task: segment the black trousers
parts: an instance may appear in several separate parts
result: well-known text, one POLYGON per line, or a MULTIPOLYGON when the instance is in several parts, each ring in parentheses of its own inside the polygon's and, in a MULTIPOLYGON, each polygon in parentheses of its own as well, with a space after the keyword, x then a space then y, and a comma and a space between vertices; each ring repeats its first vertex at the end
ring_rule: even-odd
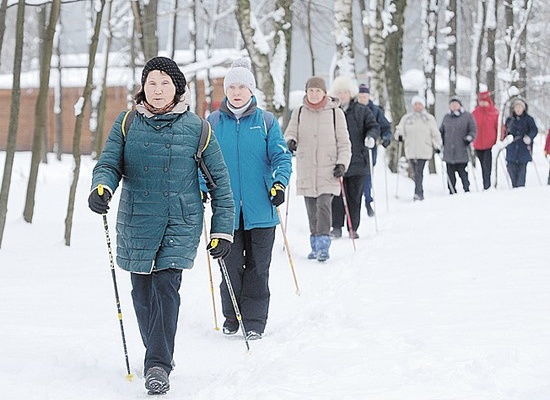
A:
POLYGON ((423 174, 425 165, 428 160, 422 159, 409 159, 408 161, 411 168, 413 172, 413 178, 415 186, 415 195, 419 196, 422 200, 424 198, 423 183, 423 174))
MULTIPOLYGON (((270 292, 268 283, 273 244, 275 237, 275 227, 257 228, 249 230, 235 230, 234 235, 234 241, 232 245, 230 254, 224 259, 246 331, 253 330, 260 333, 264 332, 267 321, 270 298, 270 292)), ((236 315, 223 272, 220 287, 223 314, 226 319, 236 322, 236 315)))
POLYGON ((132 293, 133 303, 143 343, 146 349, 144 364, 144 372, 154 366, 162 367, 168 374, 171 372, 174 349, 174 344, 178 320, 180 302, 179 289, 181 285, 182 270, 172 269, 166 269, 147 274, 131 273, 132 293))
MULTIPOLYGON (((352 226, 354 232, 357 232, 360 222, 361 205, 364 188, 365 177, 364 175, 360 176, 343 177, 343 183, 352 226)), ((332 201, 332 228, 342 228, 346 219, 345 209, 342 195, 338 196, 335 196, 332 201)), ((349 225, 347 230, 350 230, 349 225)))
POLYGON ((491 149, 487 149, 483 150, 475 150, 476 155, 480 162, 481 167, 482 171, 483 186, 485 190, 489 189, 491 186, 491 180, 492 158, 492 153, 491 149))
POLYGON ((513 188, 520 187, 524 187, 526 182, 526 169, 527 163, 507 163, 507 170, 509 174, 513 188))
POLYGON ((456 193, 456 173, 458 173, 462 183, 463 188, 465 192, 469 192, 469 187, 470 185, 466 168, 467 168, 467 163, 459 163, 453 164, 447 163, 447 174, 449 179, 448 184, 450 194, 456 193))

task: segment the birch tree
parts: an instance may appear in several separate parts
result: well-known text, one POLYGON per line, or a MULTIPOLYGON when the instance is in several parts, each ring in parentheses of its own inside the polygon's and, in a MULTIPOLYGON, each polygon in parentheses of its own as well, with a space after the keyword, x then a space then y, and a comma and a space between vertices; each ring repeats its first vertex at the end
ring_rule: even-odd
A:
POLYGON ((93 33, 90 43, 87 74, 86 81, 82 95, 75 106, 75 112, 76 116, 73 140, 73 155, 75 163, 73 174, 73 180, 70 189, 68 203, 67 213, 65 221, 65 242, 66 246, 70 246, 71 242, 71 236, 74 211, 74 205, 80 172, 81 158, 80 144, 84 114, 83 113, 87 104, 90 100, 93 82, 93 71, 98 44, 103 13, 106 0, 98 0, 95 4, 96 8, 95 21, 93 33))
POLYGON ((436 80, 437 50, 437 36, 438 22, 439 0, 423 0, 421 9, 423 25, 422 24, 423 62, 423 67, 425 82, 424 96, 426 100, 426 106, 427 110, 430 114, 435 115, 436 90, 435 86, 436 80))
POLYGON ((352 0, 334 0, 334 20, 335 24, 334 29, 336 49, 331 69, 330 77, 346 76, 355 79, 356 77, 354 52, 353 43, 354 43, 353 36, 352 0))
POLYGON ((374 17, 369 30, 369 62, 370 86, 371 94, 383 108, 387 108, 386 89, 386 76, 385 71, 386 47, 385 38, 390 30, 390 26, 385 26, 384 21, 389 20, 385 18, 388 14, 385 9, 385 0, 375 0, 374 17))
POLYGON ((496 0, 487 0, 487 6, 485 26, 486 32, 486 39, 487 47, 485 60, 483 66, 486 73, 486 80, 487 88, 490 93, 494 94, 496 90, 496 75, 495 71, 496 65, 496 56, 495 45, 497 25, 497 13, 496 0))
POLYGON ((480 90, 481 78, 481 72, 482 52, 485 29, 486 14, 487 8, 486 0, 478 0, 477 6, 476 17, 473 28, 472 40, 471 65, 471 76, 470 99, 470 109, 474 108, 477 102, 476 99, 480 90))
POLYGON ((457 0, 446 0, 446 9, 445 18, 446 26, 444 30, 445 36, 448 70, 449 92, 449 96, 456 94, 457 72, 457 0))
POLYGON ((47 131, 46 127, 47 119, 47 107, 49 88, 49 83, 51 68, 51 63, 55 30, 60 12, 61 0, 52 0, 49 21, 47 26, 43 33, 42 38, 40 65, 40 81, 37 99, 35 105, 35 109, 34 116, 35 120, 33 140, 33 146, 31 158, 31 164, 27 188, 25 205, 23 215, 25 222, 32 223, 38 174, 40 161, 42 160, 46 145, 45 137, 47 131))
POLYGON ((13 71, 13 79, 10 112, 6 153, 2 184, 0 192, 0 248, 2 243, 7 214, 7 209, 16 144, 20 108, 21 76, 23 53, 24 33, 25 0, 19 0, 17 7, 14 62, 13 71))

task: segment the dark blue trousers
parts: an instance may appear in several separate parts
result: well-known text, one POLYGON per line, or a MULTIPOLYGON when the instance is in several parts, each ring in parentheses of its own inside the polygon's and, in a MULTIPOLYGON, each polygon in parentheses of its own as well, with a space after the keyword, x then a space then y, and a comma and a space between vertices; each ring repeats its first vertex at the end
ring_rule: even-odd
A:
POLYGON ((142 339, 146 350, 144 364, 144 372, 154 366, 160 366, 169 374, 172 369, 175 337, 177 326, 180 302, 179 289, 181 285, 181 279, 182 271, 175 269, 168 269, 146 274, 131 274, 132 290, 132 298, 142 339))
POLYGON ((527 163, 519 163, 507 162, 507 170, 509 174, 513 188, 520 187, 524 187, 526 182, 526 171, 527 163))
MULTIPOLYGON (((270 292, 268 283, 273 244, 275 237, 275 227, 257 228, 249 230, 234 230, 234 238, 230 254, 224 259, 246 331, 254 330, 259 333, 263 333, 267 322, 270 297, 270 292)), ((222 280, 220 287, 223 314, 226 319, 236 323, 236 316, 227 285, 222 273, 222 280)))

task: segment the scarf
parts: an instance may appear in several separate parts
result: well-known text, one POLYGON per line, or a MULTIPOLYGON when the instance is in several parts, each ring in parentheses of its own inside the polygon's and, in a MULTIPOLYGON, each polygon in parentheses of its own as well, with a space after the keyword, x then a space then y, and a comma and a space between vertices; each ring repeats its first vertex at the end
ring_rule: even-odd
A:
POLYGON ((328 100, 327 96, 324 96, 322 100, 319 102, 314 104, 310 102, 306 96, 304 100, 304 104, 310 109, 318 111, 324 108, 328 101, 328 100))
POLYGON ((161 108, 157 108, 151 105, 145 100, 144 99, 143 104, 146 109, 153 114, 164 114, 168 113, 172 111, 176 105, 173 101, 161 108))

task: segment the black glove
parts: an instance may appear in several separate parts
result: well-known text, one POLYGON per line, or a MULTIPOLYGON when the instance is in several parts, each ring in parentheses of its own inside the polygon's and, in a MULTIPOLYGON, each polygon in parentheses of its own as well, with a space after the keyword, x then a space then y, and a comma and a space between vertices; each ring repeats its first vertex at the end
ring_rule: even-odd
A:
POLYGON ((109 209, 108 204, 111 198, 111 193, 107 190, 103 189, 103 195, 99 195, 98 188, 95 188, 90 194, 88 200, 89 208, 94 212, 100 214, 106 214, 109 209))
POLYGON ((473 137, 470 135, 466 135, 468 136, 465 136, 463 140, 464 140, 464 143, 468 145, 473 141, 473 137))
POLYGON ((226 258, 229 254, 231 250, 231 244, 228 240, 220 238, 212 238, 207 246, 207 249, 212 257, 215 259, 222 259, 226 258))
POLYGON ((440 154, 441 150, 442 149, 436 148, 434 148, 435 155, 436 154, 440 154))
POLYGON ((381 143, 384 148, 387 148, 391 143, 391 138, 384 138, 386 139, 382 139, 381 143))
POLYGON ((345 172, 345 166, 341 164, 337 164, 333 170, 333 176, 337 178, 340 178, 344 176, 345 172))
POLYGON ((276 207, 280 206, 285 200, 285 186, 281 183, 276 181, 270 191, 271 196, 271 203, 276 207))
POLYGON ((297 144, 295 140, 293 139, 291 139, 286 142, 286 143, 289 150, 293 153, 297 150, 297 144))
POLYGON ((208 202, 210 198, 208 192, 202 191, 202 189, 200 193, 201 195, 201 200, 203 204, 207 203, 208 202))

